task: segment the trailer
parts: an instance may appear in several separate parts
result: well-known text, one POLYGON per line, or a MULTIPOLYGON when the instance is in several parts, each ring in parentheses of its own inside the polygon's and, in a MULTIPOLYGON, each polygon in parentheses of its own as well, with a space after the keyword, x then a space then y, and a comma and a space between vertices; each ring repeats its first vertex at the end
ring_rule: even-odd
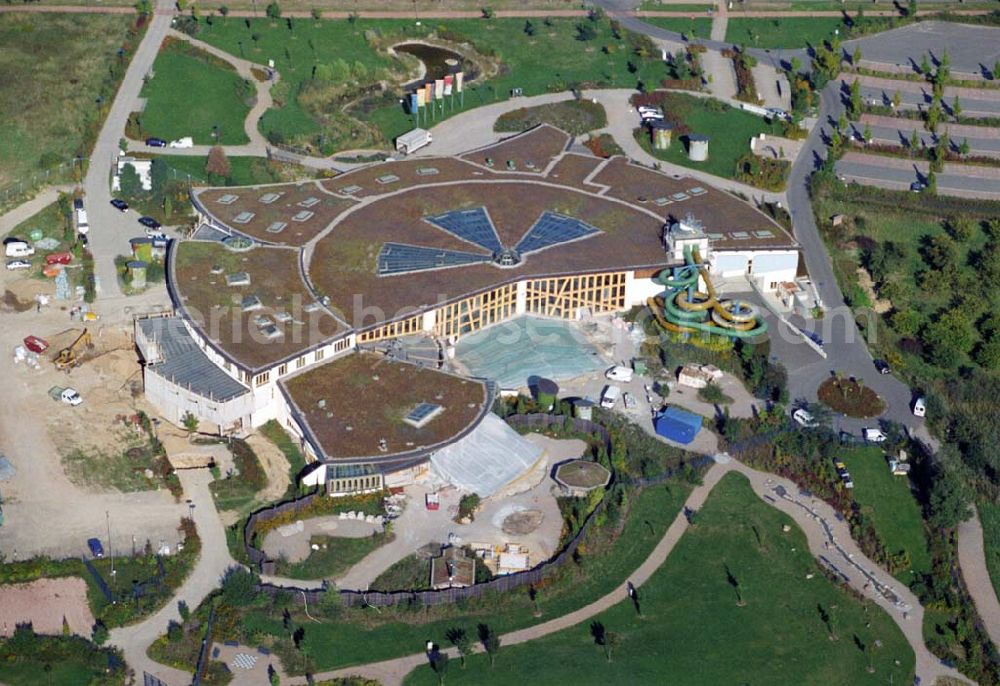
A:
POLYGON ((429 131, 420 128, 416 128, 408 132, 397 137, 395 144, 396 150, 406 155, 411 154, 417 150, 431 143, 433 139, 429 131))

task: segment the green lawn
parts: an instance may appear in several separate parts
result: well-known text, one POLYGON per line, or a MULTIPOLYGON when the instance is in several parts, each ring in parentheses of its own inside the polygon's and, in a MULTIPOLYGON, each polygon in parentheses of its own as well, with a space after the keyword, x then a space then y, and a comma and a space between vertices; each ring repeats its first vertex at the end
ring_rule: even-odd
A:
POLYGON ((323 536, 313 536, 310 540, 310 545, 320 545, 320 550, 313 550, 305 560, 292 564, 284 563, 278 565, 277 575, 302 580, 328 579, 338 577, 363 559, 367 554, 391 541, 393 537, 383 534, 358 538, 323 536))
POLYGON ((728 22, 725 40, 730 43, 765 49, 784 48, 802 48, 808 45, 817 46, 827 39, 832 38, 837 28, 843 33, 845 27, 840 17, 821 17, 747 18, 731 17, 728 22))
MULTIPOLYGON (((343 612, 337 620, 308 625, 303 644, 315 660, 317 669, 323 670, 396 657, 420 650, 426 640, 445 641, 445 632, 458 622, 487 621, 499 631, 508 631, 538 623, 573 611, 609 592, 628 578, 648 555, 678 513, 690 490, 687 484, 671 482, 666 486, 655 487, 630 495, 631 512, 621 535, 610 546, 595 541, 582 553, 579 570, 568 569, 540 588, 537 600, 542 617, 535 617, 533 605, 526 591, 492 596, 460 606, 441 606, 426 614, 421 608, 383 609, 377 616, 362 609, 343 612)), ((274 619, 261 610, 249 612, 244 622, 267 626, 276 624, 280 636, 280 616, 274 619)))
MULTIPOLYGON (((283 180, 280 174, 275 174, 268 171, 268 162, 265 158, 251 157, 228 157, 231 171, 230 176, 225 179, 227 185, 235 186, 264 184, 278 182, 283 180)), ((170 179, 189 180, 195 183, 208 183, 208 175, 205 169, 207 157, 203 156, 163 155, 156 158, 165 161, 171 170, 170 179)))
POLYGON ((394 564, 376 578, 368 587, 374 590, 391 590, 406 589, 411 590, 429 588, 430 563, 428 559, 414 555, 410 555, 394 564))
POLYGON ((87 14, 36 14, 12 13, 0 15, 0 138, 0 190, 16 180, 28 185, 45 182, 45 170, 54 170, 63 162, 68 175, 72 158, 79 153, 86 156, 117 84, 118 76, 126 65, 117 58, 117 49, 136 40, 127 36, 134 18, 126 16, 87 14), (100 114, 97 97, 102 97, 100 114), (108 70, 114 66, 115 76, 108 70))
POLYGON ((520 132, 547 122, 575 136, 606 127, 607 117, 603 106, 588 100, 569 100, 565 101, 510 111, 498 117, 494 125, 494 130, 501 132, 520 132))
MULTIPOLYGON (((689 529, 665 563, 638 592, 642 617, 626 599, 594 618, 607 630, 622 637, 610 663, 592 637, 590 621, 518 647, 501 647, 494 670, 483 656, 473 657, 467 670, 450 669, 447 684, 626 684, 853 684, 907 683, 913 680, 914 656, 901 631, 884 611, 835 586, 820 573, 802 533, 789 518, 760 501, 744 478, 731 473, 719 483, 689 529), (790 533, 781 533, 786 522, 794 527, 790 533), (745 604, 740 607, 735 584, 745 604), (871 659, 875 672, 866 671, 871 659)), ((436 683, 430 667, 421 666, 405 682, 416 685, 436 683)), ((463 624, 475 635, 476 625, 470 620, 463 624)))
POLYGON ((865 514, 872 518, 876 532, 883 540, 889 553, 894 554, 904 550, 910 555, 911 567, 898 572, 895 577, 907 585, 918 575, 928 574, 931 570, 931 561, 924 530, 921 510, 911 491, 907 477, 891 475, 883 452, 879 448, 870 447, 845 452, 840 456, 850 471, 854 484, 853 495, 865 514))
POLYGON ((255 94, 254 85, 247 85, 231 66, 179 41, 168 41, 154 62, 154 77, 143 87, 142 96, 147 98, 146 108, 140 116, 142 135, 159 137, 168 140, 191 136, 196 144, 214 144, 213 127, 218 127, 221 142, 228 145, 248 143, 244 130, 244 121, 250 109, 247 99, 255 94))
POLYGON ((31 632, 9 639, 0 639, 0 681, 9 686, 34 686, 41 684, 48 686, 114 686, 126 684, 126 671, 119 655, 115 655, 109 649, 101 648, 79 637, 68 638, 36 635, 31 632), (114 660, 114 666, 109 668, 109 658, 114 660))
POLYGON ((984 533, 984 546, 987 565, 995 592, 1000 598, 1000 504, 980 501, 977 505, 981 520, 984 533))
POLYGON ((648 133, 644 128, 637 133, 637 138, 644 149, 660 159, 687 167, 700 170, 725 178, 736 178, 736 161, 750 152, 749 139, 761 132, 780 134, 780 126, 771 124, 762 118, 733 108, 726 104, 716 100, 675 93, 665 95, 663 107, 672 119, 682 122, 692 133, 704 134, 710 136, 708 161, 702 162, 691 161, 688 156, 685 136, 674 134, 669 148, 665 151, 652 150, 648 133))
POLYGON ((642 21, 667 30, 685 34, 689 37, 710 38, 712 21, 703 11, 691 13, 699 15, 695 18, 681 17, 642 17, 642 21))
POLYGON ((654 86, 668 75, 656 49, 644 58, 637 57, 624 39, 613 38, 608 20, 596 24, 597 37, 585 41, 577 40, 577 25, 588 20, 554 18, 549 27, 540 19, 532 19, 534 36, 525 31, 525 19, 455 20, 428 22, 418 28, 412 21, 392 20, 322 21, 293 20, 291 31, 285 21, 251 20, 251 30, 243 19, 216 20, 200 32, 197 37, 236 55, 261 63, 273 58, 282 77, 276 93, 283 106, 269 111, 262 119, 261 130, 272 138, 310 145, 328 152, 371 145, 383 145, 414 126, 414 119, 398 104, 401 91, 373 97, 350 111, 365 121, 352 123, 338 110, 353 89, 378 77, 397 84, 408 78, 405 67, 375 46, 426 37, 431 31, 454 42, 472 42, 480 53, 495 55, 503 64, 500 74, 484 83, 468 82, 465 94, 446 101, 445 110, 421 125, 430 126, 455 113, 509 97, 511 88, 521 88, 525 96, 564 90, 572 85, 601 84, 619 87, 634 87, 640 80, 654 86), (313 82, 313 68, 317 65, 336 65, 341 59, 352 75, 346 84, 313 82))

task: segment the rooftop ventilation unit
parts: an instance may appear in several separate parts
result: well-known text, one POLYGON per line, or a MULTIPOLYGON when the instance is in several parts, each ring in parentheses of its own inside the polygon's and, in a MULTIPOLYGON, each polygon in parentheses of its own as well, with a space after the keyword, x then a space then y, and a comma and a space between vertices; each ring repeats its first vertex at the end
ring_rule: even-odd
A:
POLYGON ((303 210, 293 215, 292 220, 296 222, 304 222, 310 219, 314 216, 314 212, 307 210, 303 210))
POLYGON ((263 306, 262 302, 258 296, 254 295, 248 295, 241 300, 241 308, 243 312, 248 312, 261 309, 263 306))
POLYGON ((379 177, 376 179, 377 183, 384 185, 390 184, 399 181, 400 177, 394 174, 388 174, 379 177))
POLYGON ((351 185, 340 188, 339 190, 342 194, 351 195, 356 193, 362 190, 362 187, 358 185, 351 185))
POLYGON ((320 203, 320 199, 313 196, 311 196, 299 202, 298 205, 305 208, 310 208, 320 203))
POLYGON ((242 211, 233 218, 233 222, 239 224, 246 224, 255 218, 255 213, 247 211, 242 211))
POLYGON ((415 406, 403 419, 404 422, 418 429, 424 426, 444 411, 443 406, 435 403, 422 402, 415 406))
POLYGON ((217 203, 223 205, 230 205, 234 203, 239 199, 238 195, 228 193, 223 195, 218 198, 217 203))
POLYGON ((266 233, 276 234, 280 233, 286 228, 287 224, 286 222, 279 221, 275 221, 266 228, 266 233))
POLYGON ((238 272, 236 273, 227 275, 226 280, 227 286, 233 287, 250 285, 251 281, 249 274, 246 272, 238 272))

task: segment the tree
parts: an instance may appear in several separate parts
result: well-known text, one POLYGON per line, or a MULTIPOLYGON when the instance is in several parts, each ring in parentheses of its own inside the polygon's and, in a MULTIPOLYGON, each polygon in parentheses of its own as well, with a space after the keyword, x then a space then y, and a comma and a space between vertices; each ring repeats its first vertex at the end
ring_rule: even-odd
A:
POLYGON ((150 0, 138 0, 135 5, 135 9, 139 15, 144 17, 149 16, 152 12, 152 5, 150 0))
POLYGON ((937 184, 936 171, 930 170, 927 176, 926 187, 928 192, 933 195, 936 195, 937 191, 937 184))
POLYGON ((501 641, 499 636, 493 628, 481 622, 477 627, 479 639, 490 660, 491 669, 495 664, 495 660, 500 648, 501 641))
POLYGON ((183 622, 187 622, 191 614, 190 609, 187 603, 183 600, 179 600, 177 604, 180 617, 183 622))
POLYGON ((962 109, 960 101, 959 96, 956 94, 953 100, 952 107, 951 106, 953 116, 957 118, 961 115, 962 109))
POLYGON ((461 668, 465 670, 467 656, 472 653, 472 641, 468 634, 464 629, 458 628, 452 628, 446 631, 446 637, 456 648, 460 656, 461 664, 461 668))
POLYGON ((256 579, 253 574, 245 568, 234 566, 229 568, 223 576, 222 587, 222 600, 231 607, 240 607, 250 604, 256 595, 255 588, 256 579))
POLYGON ((168 623, 167 634, 168 641, 172 643, 176 643, 182 640, 184 634, 182 626, 177 622, 171 619, 168 623))
POLYGON ((197 431, 200 421, 195 415, 188 411, 181 417, 182 424, 187 431, 191 433, 197 431))
POLYGON ((920 147, 921 143, 921 139, 916 129, 914 129, 909 140, 909 148, 911 152, 916 151, 920 147))
POLYGON ((926 118, 925 122, 927 130, 931 132, 935 132, 939 123, 941 114, 940 106, 936 101, 931 104, 926 113, 926 118))
POLYGON ((172 202, 170 195, 164 195, 162 206, 164 215, 167 218, 171 217, 173 213, 172 202))
POLYGON ((524 33, 529 36, 534 36, 536 31, 534 24, 530 20, 526 20, 524 27, 524 33))
POLYGON ((122 169, 120 176, 120 190, 123 196, 130 198, 135 198, 143 194, 143 190, 141 180, 135 168, 132 164, 125 164, 122 169))
POLYGON ((592 23, 580 23, 576 25, 576 38, 580 41, 590 41, 597 37, 597 31, 592 23))
POLYGON ((871 143, 872 139, 872 131, 870 125, 866 122, 863 132, 863 138, 865 143, 867 144, 871 143))
POLYGON ((964 156, 968 155, 970 151, 970 145, 967 139, 963 139, 963 140, 959 145, 959 153, 964 156))
POLYGON ((953 238, 945 234, 938 234, 927 240, 922 252, 923 258, 927 265, 933 269, 948 273, 954 271, 958 262, 958 247, 953 238))
POLYGON ((934 526, 943 529, 951 529, 971 516, 969 504, 970 496, 963 484, 950 470, 941 470, 931 481, 928 503, 930 523, 934 526))
POLYGON ((223 177, 229 177, 231 169, 229 162, 224 149, 220 145, 216 145, 211 148, 207 159, 206 170, 207 174, 223 177))
POLYGON ((494 10, 490 7, 483 7, 481 10, 481 14, 484 19, 492 19, 495 15, 494 10))
POLYGON ((70 637, 71 633, 70 627, 67 619, 64 614, 62 624, 62 637, 70 637))
POLYGON ((432 669, 438 677, 438 682, 439 686, 443 686, 445 682, 445 678, 447 674, 450 659, 448 654, 440 651, 434 651, 430 657, 430 664, 432 669))
POLYGON ((859 46, 856 46, 853 52, 852 57, 852 65, 856 67, 859 65, 862 58, 862 54, 859 46))
POLYGON ((279 3, 275 0, 273 0, 266 6, 266 15, 269 19, 274 20, 278 20, 281 16, 281 11, 279 3))
POLYGON ((1000 79, 1000 58, 995 63, 994 67, 992 71, 993 77, 995 79, 1000 79))
POLYGON ((958 309, 947 309, 939 314, 926 324, 921 334, 921 338, 926 346, 928 361, 944 369, 951 369, 959 363, 962 356, 970 352, 975 340, 975 333, 971 323, 964 312, 958 309))
POLYGON ((315 21, 319 21, 322 16, 321 10, 317 8, 313 8, 311 11, 311 16, 315 21))
POLYGON ((160 196, 166 194, 170 171, 167 163, 160 159, 154 159, 151 164, 150 171, 150 179, 151 191, 154 196, 160 196))
POLYGON ((894 109, 898 109, 901 103, 901 92, 897 89, 893 94, 891 102, 894 109))
POLYGON ((92 640, 96 645, 101 646, 105 644, 109 637, 109 631, 106 626, 102 621, 98 620, 92 627, 92 640))
POLYGON ((223 18, 225 24, 230 11, 227 5, 223 5, 218 8, 219 13, 223 18))
POLYGON ((931 70, 930 64, 926 53, 922 58, 919 68, 920 72, 925 76, 929 75, 931 70))
POLYGON ((855 120, 859 118, 862 112, 862 101, 859 81, 855 79, 850 86, 849 114, 851 119, 855 120))
POLYGON ((975 354, 975 358, 978 363, 985 368, 995 370, 1000 368, 1000 336, 994 335, 986 342, 980 345, 975 354))
POLYGON ((969 241, 974 234, 977 227, 976 221, 970 217, 966 216, 950 217, 945 223, 945 228, 955 241, 962 243, 969 241))

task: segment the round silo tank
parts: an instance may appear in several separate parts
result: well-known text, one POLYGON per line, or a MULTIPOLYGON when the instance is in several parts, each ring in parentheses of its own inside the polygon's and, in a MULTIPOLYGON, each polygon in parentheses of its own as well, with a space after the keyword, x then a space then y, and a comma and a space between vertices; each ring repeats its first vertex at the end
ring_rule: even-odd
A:
POLYGON ((708 158, 709 137, 701 134, 692 134, 688 136, 688 149, 689 159, 693 161, 706 161, 708 158))

